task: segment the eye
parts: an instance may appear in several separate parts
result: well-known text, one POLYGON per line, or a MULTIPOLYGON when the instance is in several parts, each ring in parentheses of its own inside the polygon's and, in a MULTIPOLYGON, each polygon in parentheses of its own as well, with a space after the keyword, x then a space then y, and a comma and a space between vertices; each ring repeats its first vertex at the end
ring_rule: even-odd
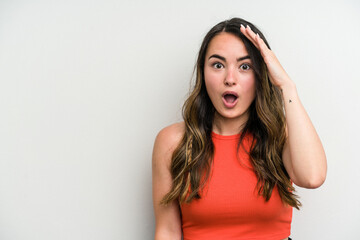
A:
POLYGON ((240 65, 240 69, 243 70, 250 70, 251 68, 249 64, 243 63, 245 64, 240 65))
POLYGON ((217 62, 215 63, 212 64, 212 65, 215 69, 219 69, 223 68, 223 65, 221 63, 217 62))

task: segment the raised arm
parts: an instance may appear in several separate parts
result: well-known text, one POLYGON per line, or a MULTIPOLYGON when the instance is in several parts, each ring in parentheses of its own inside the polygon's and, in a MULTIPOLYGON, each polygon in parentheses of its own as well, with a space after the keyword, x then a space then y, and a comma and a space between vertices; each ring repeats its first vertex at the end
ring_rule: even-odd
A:
POLYGON ((266 45, 263 40, 248 27, 241 27, 241 31, 260 51, 268 69, 271 82, 276 86, 282 90, 285 107, 286 122, 287 128, 287 140, 284 147, 283 154, 283 162, 288 173, 293 182, 298 186, 306 188, 316 188, 322 185, 326 178, 327 166, 326 156, 322 144, 310 119, 300 101, 295 85, 282 67, 275 55, 266 45))
POLYGON ((180 211, 178 202, 174 202, 165 207, 159 204, 164 195, 171 189, 172 179, 170 171, 171 157, 174 150, 179 143, 182 137, 183 125, 180 123, 176 123, 165 128, 160 131, 157 136, 154 145, 152 159, 152 175, 153 197, 153 203, 156 223, 155 232, 155 240, 181 240, 182 235, 180 211))

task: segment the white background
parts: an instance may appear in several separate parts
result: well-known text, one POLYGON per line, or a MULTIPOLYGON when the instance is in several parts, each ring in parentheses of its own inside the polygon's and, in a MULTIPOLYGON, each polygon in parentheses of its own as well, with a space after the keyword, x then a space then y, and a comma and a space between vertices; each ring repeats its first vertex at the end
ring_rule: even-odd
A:
POLYGON ((45 0, 19 1, 1 0, 0 5, 0 240, 135 239, 153 239, 154 221, 151 191, 151 156, 154 139, 159 130, 168 125, 181 120, 181 107, 187 95, 198 49, 205 34, 216 23, 232 17, 242 17, 254 23, 262 30, 283 65, 296 84, 300 97, 322 140, 328 158, 328 175, 325 184, 317 190, 297 189, 304 207, 300 211, 294 210, 291 236, 295 239, 353 239, 360 236, 359 147, 359 104, 360 4, 358 0, 334 1, 191 1, 169 1, 67 0, 49 1, 45 0))

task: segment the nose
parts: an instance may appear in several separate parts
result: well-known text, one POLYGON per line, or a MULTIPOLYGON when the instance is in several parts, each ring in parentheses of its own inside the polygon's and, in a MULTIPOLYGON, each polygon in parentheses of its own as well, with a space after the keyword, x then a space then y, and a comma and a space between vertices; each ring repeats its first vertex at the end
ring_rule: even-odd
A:
POLYGON ((224 84, 227 86, 231 86, 236 84, 236 77, 234 69, 231 69, 230 67, 226 73, 225 79, 224 80, 224 84))

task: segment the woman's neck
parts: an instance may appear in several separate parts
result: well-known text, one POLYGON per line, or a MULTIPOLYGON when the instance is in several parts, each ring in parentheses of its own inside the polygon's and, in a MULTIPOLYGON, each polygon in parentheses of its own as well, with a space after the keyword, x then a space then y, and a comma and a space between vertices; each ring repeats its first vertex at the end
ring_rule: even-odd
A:
POLYGON ((248 113, 246 113, 236 118, 226 118, 220 115, 216 112, 215 112, 212 131, 220 135, 234 135, 240 133, 244 127, 247 121, 248 117, 248 113))

